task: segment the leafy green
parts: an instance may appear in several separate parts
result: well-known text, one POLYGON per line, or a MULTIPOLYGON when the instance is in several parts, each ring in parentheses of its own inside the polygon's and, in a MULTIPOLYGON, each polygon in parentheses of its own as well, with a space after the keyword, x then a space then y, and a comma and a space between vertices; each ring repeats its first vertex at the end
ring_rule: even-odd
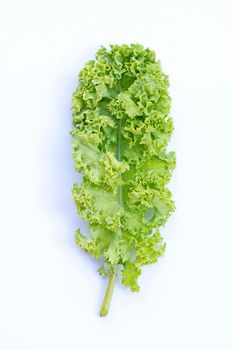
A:
POLYGON ((137 281, 142 266, 154 263, 164 254, 165 245, 159 231, 174 210, 174 203, 167 185, 175 167, 175 153, 166 151, 173 129, 173 121, 169 116, 171 100, 168 90, 169 86, 168 77, 162 72, 160 64, 156 59, 154 52, 137 44, 129 45, 111 45, 109 50, 101 46, 96 55, 96 59, 88 62, 79 74, 79 83, 72 100, 73 122, 72 137, 73 157, 77 171, 83 174, 82 185, 74 184, 72 191, 79 215, 89 222, 90 239, 78 230, 75 235, 77 244, 103 262, 99 269, 100 275, 109 276, 110 280, 102 316, 107 313, 106 307, 119 269, 121 269, 122 283, 133 291, 140 290, 137 281))

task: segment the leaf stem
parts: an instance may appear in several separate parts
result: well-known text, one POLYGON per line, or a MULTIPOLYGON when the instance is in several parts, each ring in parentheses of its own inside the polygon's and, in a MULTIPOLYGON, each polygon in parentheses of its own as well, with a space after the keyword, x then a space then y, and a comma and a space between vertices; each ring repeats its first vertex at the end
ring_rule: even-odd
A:
POLYGON ((100 316, 102 317, 107 316, 110 306, 113 293, 116 281, 117 275, 117 265, 115 265, 113 273, 110 275, 106 291, 102 306, 100 312, 100 316))
MULTIPOLYGON (((107 315, 109 310, 112 297, 116 281, 118 269, 118 264, 116 264, 112 273, 109 278, 109 279, 105 295, 102 306, 100 312, 100 316, 103 317, 107 315)), ((122 120, 121 118, 118 122, 117 139, 117 149, 116 156, 118 161, 121 161, 122 151, 122 120)), ((123 207, 123 196, 122 185, 118 185, 118 200, 120 207, 123 207)), ((117 233, 118 237, 122 235, 122 230, 120 226, 117 233)), ((121 179, 123 174, 119 174, 119 178, 121 179)))

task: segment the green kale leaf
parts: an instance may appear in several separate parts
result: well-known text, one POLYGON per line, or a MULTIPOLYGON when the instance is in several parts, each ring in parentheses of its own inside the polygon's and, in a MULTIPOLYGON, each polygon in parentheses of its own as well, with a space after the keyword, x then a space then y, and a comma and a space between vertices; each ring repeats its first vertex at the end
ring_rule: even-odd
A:
POLYGON ((96 59, 88 62, 79 74, 79 84, 73 95, 72 103, 73 119, 72 137, 73 157, 77 171, 83 174, 82 185, 74 184, 72 191, 78 212, 89 224, 90 238, 85 236, 78 229, 75 236, 77 244, 87 252, 101 260, 102 264, 99 269, 100 274, 109 277, 109 282, 101 312, 101 317, 107 314, 117 275, 121 271, 122 283, 133 291, 139 291, 138 277, 141 273, 141 267, 155 262, 164 254, 165 245, 159 231, 160 227, 164 225, 175 208, 171 193, 167 187, 176 163, 175 152, 167 152, 167 146, 173 131, 173 121, 169 115, 171 100, 168 90, 169 86, 168 76, 163 73, 153 51, 138 44, 128 45, 111 45, 109 49, 101 47, 96 54, 96 59))

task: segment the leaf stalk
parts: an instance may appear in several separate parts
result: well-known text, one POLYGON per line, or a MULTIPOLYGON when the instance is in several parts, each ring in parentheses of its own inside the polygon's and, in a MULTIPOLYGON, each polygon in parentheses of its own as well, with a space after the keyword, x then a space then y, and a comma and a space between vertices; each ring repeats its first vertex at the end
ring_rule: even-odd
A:
POLYGON ((110 306, 114 289, 116 281, 117 275, 117 265, 116 265, 112 274, 110 275, 106 291, 102 306, 100 312, 100 317, 102 317, 107 316, 110 306))

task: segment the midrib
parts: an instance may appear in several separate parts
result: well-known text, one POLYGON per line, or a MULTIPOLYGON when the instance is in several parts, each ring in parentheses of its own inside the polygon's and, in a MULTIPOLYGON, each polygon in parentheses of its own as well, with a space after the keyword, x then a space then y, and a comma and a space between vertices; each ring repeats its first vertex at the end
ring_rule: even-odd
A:
MULTIPOLYGON (((117 144, 117 160, 120 161, 121 161, 122 153, 122 119, 119 119, 118 126, 117 144)), ((123 192, 122 185, 119 185, 118 188, 118 201, 121 207, 123 207, 123 192)), ((119 176, 120 179, 122 179, 122 173, 120 173, 119 176)))

